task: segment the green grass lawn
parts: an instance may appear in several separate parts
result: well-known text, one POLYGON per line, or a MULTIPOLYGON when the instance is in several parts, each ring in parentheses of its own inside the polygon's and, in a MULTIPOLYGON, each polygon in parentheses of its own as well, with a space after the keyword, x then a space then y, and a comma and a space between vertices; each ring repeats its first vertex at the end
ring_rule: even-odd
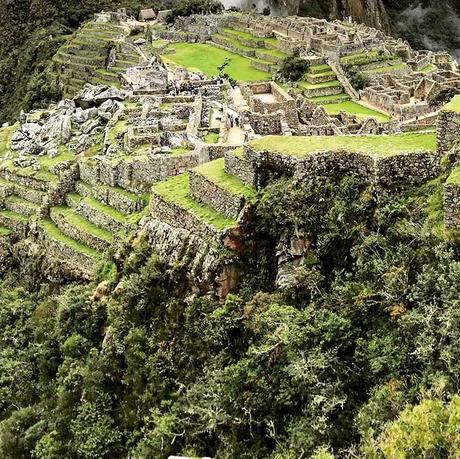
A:
POLYGON ((348 94, 344 93, 340 93, 335 95, 327 96, 309 97, 308 99, 312 102, 316 103, 317 104, 325 104, 334 103, 339 104, 337 103, 342 102, 350 100, 350 96, 348 94))
POLYGON ((7 235, 11 234, 11 230, 7 228, 0 226, 0 237, 3 236, 9 236, 7 235))
POLYGON ((219 213, 209 206, 199 202, 190 197, 189 192, 189 174, 185 173, 180 175, 172 177, 165 181, 158 182, 153 186, 153 190, 159 194, 163 199, 188 211, 201 220, 212 226, 218 230, 223 230, 236 225, 236 221, 230 219, 219 213))
POLYGON ((436 68, 433 64, 429 64, 427 65, 420 70, 420 71, 424 73, 428 73, 432 71, 436 68))
POLYGON ((255 196, 255 190, 246 185, 237 177, 226 173, 224 169, 224 158, 220 158, 213 161, 200 165, 193 170, 204 176, 210 181, 220 186, 230 193, 237 196, 242 195, 249 198, 255 196))
POLYGON ((460 95, 456 95, 450 102, 443 107, 443 111, 449 111, 456 112, 460 112, 460 95))
POLYGON ((352 101, 346 101, 338 103, 328 104, 323 105, 324 108, 329 115, 337 115, 341 111, 348 113, 353 114, 361 118, 369 117, 373 117, 383 122, 387 122, 391 120, 391 117, 378 111, 368 108, 356 102, 352 101))
POLYGON ((218 143, 219 139, 219 133, 212 132, 208 132, 203 139, 205 143, 210 144, 214 144, 218 143))
POLYGON ((187 43, 175 43, 169 47, 175 50, 174 54, 163 55, 164 61, 188 68, 188 69, 201 71, 210 77, 218 74, 218 67, 223 64, 226 58, 230 59, 230 63, 226 70, 231 77, 238 81, 258 81, 270 79, 270 74, 251 67, 251 60, 247 58, 207 44, 187 43))
POLYGON ((258 151, 268 151, 300 157, 313 153, 339 151, 343 150, 358 154, 358 152, 388 156, 404 153, 427 152, 435 152, 436 148, 436 133, 406 133, 408 134, 384 135, 352 136, 324 136, 298 137, 268 136, 250 143, 251 147, 258 151))

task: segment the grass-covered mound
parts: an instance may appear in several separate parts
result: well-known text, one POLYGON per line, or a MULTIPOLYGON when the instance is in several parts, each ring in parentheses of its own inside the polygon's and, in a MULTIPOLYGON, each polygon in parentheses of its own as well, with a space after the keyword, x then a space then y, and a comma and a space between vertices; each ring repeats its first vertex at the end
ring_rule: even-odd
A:
POLYGON ((238 81, 257 81, 270 79, 270 75, 266 72, 251 67, 251 60, 247 58, 216 47, 208 44, 188 43, 176 43, 169 46, 175 53, 163 55, 163 61, 185 67, 191 70, 201 71, 211 78, 219 73, 218 67, 222 65, 226 59, 230 59, 230 63, 225 70, 231 77, 238 81))
POLYGON ((356 153, 366 153, 386 156, 404 153, 427 152, 435 152, 436 148, 436 133, 409 133, 407 134, 383 135, 349 136, 323 136, 301 137, 268 136, 250 143, 250 145, 253 149, 261 151, 270 151, 287 155, 297 156, 301 157, 312 153, 328 151, 330 152, 343 150, 356 153))

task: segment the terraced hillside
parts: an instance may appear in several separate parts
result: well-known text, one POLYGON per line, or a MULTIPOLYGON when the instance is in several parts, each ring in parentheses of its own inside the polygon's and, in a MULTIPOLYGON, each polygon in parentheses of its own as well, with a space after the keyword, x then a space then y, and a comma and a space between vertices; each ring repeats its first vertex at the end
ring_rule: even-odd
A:
POLYGON ((101 23, 92 21, 77 30, 67 44, 61 47, 53 59, 56 69, 59 74, 60 83, 62 84, 65 97, 73 97, 86 83, 99 84, 107 84, 119 87, 119 74, 129 67, 139 64, 141 60, 141 56, 134 45, 128 40, 129 30, 112 23, 101 23))

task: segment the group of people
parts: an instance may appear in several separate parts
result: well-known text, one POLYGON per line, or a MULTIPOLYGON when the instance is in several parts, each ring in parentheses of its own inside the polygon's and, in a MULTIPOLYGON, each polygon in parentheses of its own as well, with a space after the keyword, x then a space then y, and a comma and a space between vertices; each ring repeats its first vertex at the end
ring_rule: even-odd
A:
POLYGON ((228 119, 230 124, 231 129, 232 128, 236 126, 236 127, 240 127, 241 121, 239 117, 230 113, 228 115, 228 119))

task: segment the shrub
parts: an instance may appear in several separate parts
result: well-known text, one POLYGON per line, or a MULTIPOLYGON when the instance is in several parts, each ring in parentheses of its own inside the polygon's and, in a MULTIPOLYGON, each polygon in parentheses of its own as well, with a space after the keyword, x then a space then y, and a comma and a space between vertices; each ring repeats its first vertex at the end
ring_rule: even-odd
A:
POLYGON ((297 81, 301 79, 308 70, 309 66, 308 62, 305 59, 301 58, 299 52, 295 51, 292 55, 285 58, 282 64, 279 72, 282 78, 289 81, 297 81))

